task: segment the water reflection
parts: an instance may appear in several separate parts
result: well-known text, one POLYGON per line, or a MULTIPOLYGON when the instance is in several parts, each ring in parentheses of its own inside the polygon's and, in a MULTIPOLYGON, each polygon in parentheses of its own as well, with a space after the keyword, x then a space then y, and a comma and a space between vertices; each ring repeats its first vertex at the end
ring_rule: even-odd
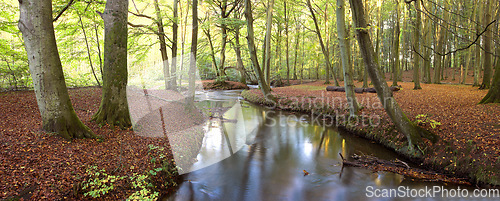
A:
MULTIPOLYGON (((395 188, 399 185, 406 185, 416 188, 422 188, 430 183, 418 183, 405 180, 403 176, 391 173, 382 172, 374 173, 368 170, 358 168, 342 167, 340 163, 341 159, 338 153, 349 156, 355 153, 372 154, 380 158, 389 160, 397 158, 395 154, 378 145, 339 131, 333 128, 325 128, 319 125, 308 123, 309 119, 292 117, 288 114, 270 111, 244 103, 241 114, 247 126, 255 130, 249 131, 243 146, 231 156, 219 162, 188 174, 177 192, 165 200, 313 200, 389 200, 385 199, 366 198, 366 186, 373 186, 379 188, 395 188), (305 175, 304 170, 310 174, 305 175)), ((227 141, 224 139, 233 139, 230 132, 222 130, 223 135, 206 135, 207 138, 198 159, 219 154, 230 154, 232 140, 227 141), (207 146, 218 146, 218 149, 208 149, 207 146), (213 151, 219 150, 218 154, 213 151)), ((226 129, 218 123, 213 123, 211 129, 226 129)), ((213 106, 220 107, 220 103, 209 103, 213 106)), ((408 198, 398 198, 394 200, 407 200, 408 198)))

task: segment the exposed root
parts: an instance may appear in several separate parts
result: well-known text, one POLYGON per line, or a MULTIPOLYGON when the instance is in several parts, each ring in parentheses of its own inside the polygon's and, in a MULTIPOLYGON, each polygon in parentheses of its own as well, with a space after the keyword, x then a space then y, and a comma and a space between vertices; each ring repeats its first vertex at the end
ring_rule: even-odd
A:
POLYGON ((52 119, 43 125, 43 128, 45 131, 57 133, 60 136, 68 140, 76 138, 97 138, 97 136, 84 124, 79 120, 77 116, 73 113, 67 117, 52 119))
POLYGON ((132 125, 129 113, 128 108, 123 111, 117 111, 109 108, 100 107, 98 111, 92 118, 92 120, 101 125, 107 124, 111 126, 112 127, 118 127, 123 130, 130 128, 132 125))

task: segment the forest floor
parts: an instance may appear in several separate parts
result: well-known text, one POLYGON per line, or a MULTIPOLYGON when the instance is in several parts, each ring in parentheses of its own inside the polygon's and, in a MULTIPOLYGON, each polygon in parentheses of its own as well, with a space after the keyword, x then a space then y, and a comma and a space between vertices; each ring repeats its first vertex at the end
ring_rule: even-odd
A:
MULTIPOLYGON (((460 69, 448 68, 447 68, 443 71, 444 73, 442 76, 441 83, 444 84, 458 84, 462 81, 460 69)), ((402 72, 402 81, 405 82, 412 82, 413 80, 413 70, 407 70, 402 72)), ((474 82, 474 75, 473 71, 469 69, 465 78, 465 85, 472 85, 474 82)), ((392 82, 392 73, 385 73, 385 76, 387 81, 391 80, 392 82)), ((434 71, 431 67, 430 74, 431 72, 431 80, 434 80, 434 71)), ((478 78, 479 83, 481 83, 482 79, 482 73, 481 73, 478 78)), ((466 73, 464 69, 462 73, 466 73)), ((423 83, 423 81, 420 82, 423 83)))
MULTIPOLYGON (((416 123, 418 115, 420 121, 419 125, 438 135, 440 140, 433 144, 429 141, 424 141, 429 148, 423 148, 424 156, 416 160, 422 167, 469 180, 470 183, 500 185, 500 104, 477 105, 487 92, 468 85, 421 84, 422 90, 412 90, 414 84, 410 82, 399 82, 403 89, 394 93, 394 96, 408 118, 416 123)), ((270 105, 275 109, 313 113, 320 113, 324 115, 320 123, 331 124, 337 116, 348 116, 347 104, 344 92, 326 92, 324 81, 318 81, 312 83, 293 86, 274 88, 272 93, 277 97, 277 103, 271 105, 263 99, 260 90, 244 91, 242 95, 251 102, 270 105)), ((376 93, 356 94, 357 100, 363 107, 358 115, 364 117, 351 121, 337 119, 335 123, 361 136, 378 142, 396 151, 404 147, 405 137, 397 131, 381 105, 376 93)), ((362 83, 356 82, 356 87, 361 87, 362 83)))
MULTIPOLYGON (((82 182, 90 179, 90 175, 105 169, 105 173, 99 173, 102 181, 112 178, 106 175, 122 177, 114 183, 104 183, 109 186, 113 186, 106 195, 100 197, 99 200, 123 200, 141 188, 134 188, 131 184, 134 180, 134 175, 147 175, 151 176, 149 172, 161 167, 160 160, 169 161, 173 160, 171 148, 169 141, 176 140, 171 137, 150 137, 142 135, 130 130, 113 129, 106 125, 101 126, 90 120, 92 116, 98 110, 101 98, 101 88, 88 88, 70 89, 69 93, 76 112, 79 117, 101 139, 78 139, 67 141, 54 134, 41 131, 41 118, 33 91, 1 92, 0 97, 0 199, 23 198, 27 200, 85 200, 89 197, 83 197, 82 182), (91 169, 94 165, 98 169, 91 169)), ((172 128, 187 127, 192 127, 199 124, 200 119, 178 114, 184 112, 183 107, 173 104, 162 107, 164 115, 172 117, 171 121, 166 118, 163 132, 170 132, 172 128)), ((172 192, 179 177, 176 173, 169 175, 161 173, 155 174, 150 181, 162 189, 162 193, 172 192), (170 182, 167 186, 164 181, 170 182)), ((178 96, 176 92, 166 91, 166 96, 178 96)), ((150 95, 158 95, 156 91, 150 91, 150 95)), ((149 107, 155 107, 154 103, 150 103, 149 107)), ((136 103, 129 101, 129 105, 136 103)))

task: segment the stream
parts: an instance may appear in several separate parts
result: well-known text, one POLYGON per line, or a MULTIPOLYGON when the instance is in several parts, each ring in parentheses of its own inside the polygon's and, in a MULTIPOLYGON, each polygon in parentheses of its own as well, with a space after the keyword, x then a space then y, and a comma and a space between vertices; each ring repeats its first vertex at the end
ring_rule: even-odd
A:
MULTIPOLYGON (((398 158, 395 153, 375 143, 338 130, 334 127, 325 127, 313 122, 310 116, 302 114, 274 111, 249 103, 241 99, 237 90, 229 91, 214 91, 196 92, 197 106, 214 117, 206 123, 203 144, 196 162, 186 175, 177 192, 163 200, 236 200, 240 201, 249 200, 253 201, 262 200, 407 200, 419 190, 436 186, 451 190, 468 188, 469 197, 473 191, 472 187, 449 185, 441 183, 414 181, 397 174, 385 172, 372 172, 366 169, 351 167, 342 167, 339 153, 346 157, 356 154, 364 154, 373 155, 382 159, 391 160, 398 158), (381 195, 383 189, 395 189, 399 195, 394 195, 390 198, 376 198, 381 195), (217 110, 227 109, 223 117, 217 118, 217 110), (376 195, 376 188, 380 191, 376 195), (401 197, 404 192, 406 197, 401 197)), ((437 198, 421 197, 417 200, 446 200, 450 198, 441 198, 442 192, 434 194, 437 198)))

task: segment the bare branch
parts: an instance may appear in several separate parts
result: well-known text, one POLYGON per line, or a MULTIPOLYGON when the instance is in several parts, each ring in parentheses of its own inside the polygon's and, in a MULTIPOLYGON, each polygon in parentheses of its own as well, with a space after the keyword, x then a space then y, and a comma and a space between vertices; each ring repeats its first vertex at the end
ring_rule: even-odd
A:
POLYGON ((53 20, 53 22, 57 21, 62 15, 74 2, 74 0, 70 0, 68 3, 60 12, 53 20))
POLYGON ((154 19, 154 18, 147 15, 136 13, 134 13, 130 11, 127 12, 135 16, 140 17, 146 18, 151 20, 156 21, 156 19, 154 19))

